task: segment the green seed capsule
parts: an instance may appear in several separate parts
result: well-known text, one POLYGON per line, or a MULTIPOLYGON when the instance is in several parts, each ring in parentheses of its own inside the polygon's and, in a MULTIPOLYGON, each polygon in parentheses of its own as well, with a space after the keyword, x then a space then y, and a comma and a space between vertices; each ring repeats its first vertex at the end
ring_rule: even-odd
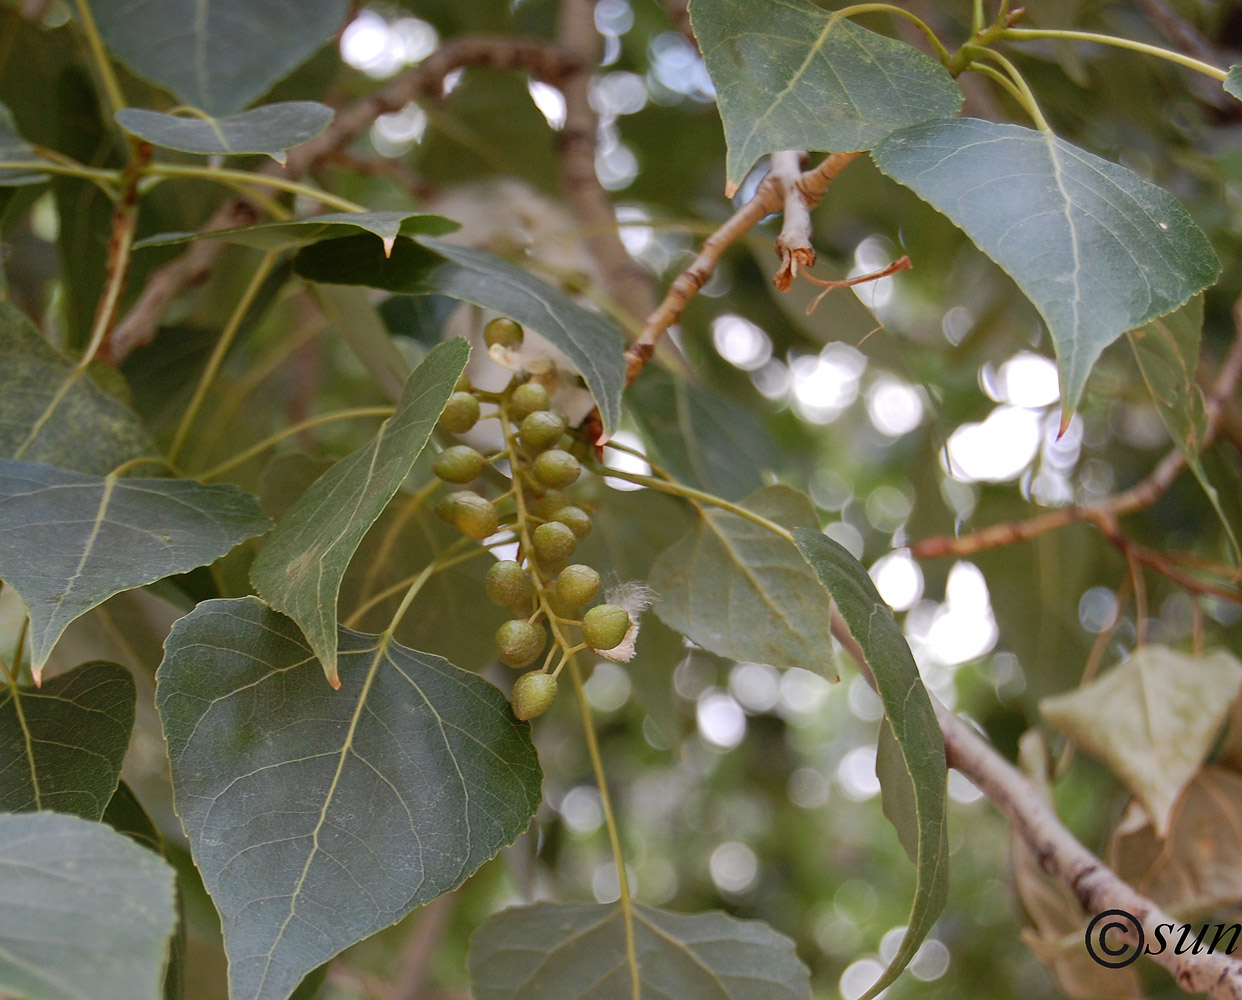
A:
POLYGON ((559 513, 568 507, 569 501, 561 491, 550 489, 542 494, 527 501, 527 507, 534 516, 546 520, 559 519, 559 513))
POLYGON ((538 452, 556 445, 568 428, 563 416, 544 410, 531 413, 522 420, 520 427, 520 439, 523 446, 531 452, 538 452))
POLYGON ((592 529, 592 523, 589 515, 581 508, 571 505, 566 505, 556 511, 552 519, 568 526, 579 540, 585 539, 592 529))
POLYGON ((568 527, 558 522, 553 521, 538 526, 531 535, 536 557, 541 564, 554 564, 569 558, 577 544, 577 538, 568 527))
POLYGON ((542 384, 534 382, 528 382, 519 386, 514 390, 510 400, 510 412, 514 420, 520 422, 531 413, 548 410, 550 405, 550 398, 547 390, 542 384))
POLYGON ((519 347, 523 344, 524 335, 522 327, 512 319, 500 317, 490 321, 484 328, 484 340, 489 347, 497 345, 512 349, 519 347))
POLYGON ((536 670, 520 676, 515 683, 511 695, 511 703, 515 716, 520 720, 528 720, 540 716, 552 705, 556 696, 558 683, 556 677, 536 670))
POLYGON ((485 577, 485 592, 492 603, 504 608, 529 607, 533 593, 533 586, 529 577, 517 562, 508 559, 494 563, 485 577))
POLYGON ((602 604, 590 609, 583 618, 582 631, 583 640, 592 648, 598 650, 611 650, 623 641, 631 625, 627 612, 616 604, 602 604))
POLYGON ((565 568, 558 576, 555 592, 557 597, 567 608, 578 608, 583 607, 592 601, 598 593, 601 581, 598 572, 588 566, 581 564, 574 564, 565 568))
POLYGON ((445 521, 455 526, 463 535, 474 540, 481 540, 496 532, 499 522, 499 516, 494 504, 470 490, 459 490, 449 494, 435 508, 436 515, 445 521))
POLYGON ((478 400, 468 392, 457 391, 450 396, 442 413, 439 421, 441 426, 450 433, 459 434, 469 431, 479 419, 480 413, 480 408, 478 400))
POLYGON ((546 643, 546 634, 542 625, 537 625, 521 619, 512 619, 503 623, 498 630, 495 637, 496 644, 501 660, 508 665, 515 668, 525 667, 535 660, 543 650, 546 643))
POLYGON ((560 449, 552 449, 537 456, 531 468, 539 482, 551 488, 562 488, 567 487, 577 480, 581 472, 581 465, 573 455, 560 449))
POLYGON ((463 445, 457 445, 449 448, 437 455, 432 464, 433 473, 443 481, 456 484, 468 483, 479 476, 485 464, 483 456, 473 448, 463 445))

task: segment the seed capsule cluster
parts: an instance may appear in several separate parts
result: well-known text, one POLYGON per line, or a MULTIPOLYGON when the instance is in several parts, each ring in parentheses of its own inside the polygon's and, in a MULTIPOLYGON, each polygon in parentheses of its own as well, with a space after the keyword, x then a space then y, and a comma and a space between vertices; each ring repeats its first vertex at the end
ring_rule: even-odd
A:
MULTIPOLYGON (((432 463, 437 478, 454 487, 436 506, 435 513, 470 539, 482 541, 507 530, 519 544, 517 559, 497 561, 487 572, 484 591, 491 602, 507 610, 511 617, 499 627, 495 639, 499 659, 512 668, 525 670, 544 656, 543 666, 517 677, 510 700, 516 717, 529 720, 545 712, 555 699, 558 673, 573 652, 586 648, 604 652, 621 645, 632 625, 626 609, 606 602, 588 608, 600 595, 600 574, 590 566, 570 561, 580 541, 588 535, 592 527, 589 512, 574 504, 564 491, 578 481, 582 472, 564 416, 554 410, 547 388, 536 381, 514 383, 500 394, 483 392, 462 383, 451 396, 440 418, 441 428, 457 436, 470 431, 483 416, 480 403, 493 404, 505 438, 504 450, 487 457, 465 443, 446 448, 432 463), (473 483, 491 462, 507 458, 513 479, 510 491, 493 501, 464 486, 473 483), (580 643, 571 639, 580 630, 580 643)), ((484 330, 485 343, 515 350, 521 347, 524 335, 520 324, 505 318, 492 320, 484 330)))

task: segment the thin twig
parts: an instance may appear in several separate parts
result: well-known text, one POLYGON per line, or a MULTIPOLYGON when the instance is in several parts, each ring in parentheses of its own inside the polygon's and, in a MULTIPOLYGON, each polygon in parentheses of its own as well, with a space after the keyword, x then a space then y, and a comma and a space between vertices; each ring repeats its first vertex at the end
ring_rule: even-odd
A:
POLYGON ((773 279, 778 291, 788 291, 800 268, 809 269, 815 265, 816 255, 811 243, 812 227, 810 210, 806 197, 798 186, 806 156, 805 151, 785 150, 771 154, 771 174, 783 188, 784 207, 781 231, 776 240, 776 249, 782 265, 773 279))

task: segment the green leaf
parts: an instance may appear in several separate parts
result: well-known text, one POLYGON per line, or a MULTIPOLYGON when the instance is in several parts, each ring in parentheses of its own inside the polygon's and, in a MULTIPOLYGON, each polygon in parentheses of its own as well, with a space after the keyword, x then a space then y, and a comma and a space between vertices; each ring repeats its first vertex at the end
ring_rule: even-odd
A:
POLYGON ((110 50, 139 75, 171 92, 179 101, 218 116, 228 115, 252 103, 319 49, 340 26, 348 10, 347 0, 93 0, 91 5, 98 30, 110 50))
POLYGON ((46 341, 17 308, 0 301, 0 457, 46 462, 83 472, 103 475, 132 458, 159 454, 136 414, 93 381, 87 372, 78 369, 46 341))
POLYGON ((681 378, 675 378, 656 366, 649 365, 628 391, 629 411, 639 426, 654 458, 679 480, 728 499, 738 499, 762 487, 762 473, 773 465, 776 446, 762 425, 747 412, 727 398, 681 378))
POLYGON ((174 898, 175 873, 166 862, 108 827, 72 816, 50 813, 0 814, 0 883, 4 888, 5 905, 0 910, 0 990, 31 1000, 156 1000, 160 999, 169 940, 176 921, 174 898))
MULTIPOLYGON (((627 960, 623 917, 619 904, 573 905, 542 903, 533 906, 508 908, 493 917, 472 936, 468 961, 475 1000, 621 1000, 632 996, 632 975, 627 960)), ((809 970, 797 957, 793 942, 759 921, 742 921, 717 911, 683 915, 636 904, 634 911, 635 946, 642 997, 684 1000, 810 1000, 809 970)))
POLYGON ((838 152, 868 149, 895 129, 927 120, 954 116, 964 98, 947 70, 906 43, 872 32, 803 0, 696 0, 690 4, 691 21, 715 88, 727 144, 727 194, 731 195, 761 155, 784 149, 808 149, 838 152))
POLYGON ((912 863, 917 865, 920 832, 918 804, 913 783, 900 747, 896 740, 888 719, 884 717, 881 721, 878 737, 875 770, 881 785, 882 812, 896 830, 900 844, 912 863))
POLYGON ((1078 747, 1107 764, 1143 803, 1159 836, 1168 834, 1171 814, 1178 798, 1200 768, 1242 687, 1242 664, 1235 655, 1222 649, 1199 656, 1186 656, 1160 645, 1140 646, 1118 666, 1085 687, 1040 701, 1039 707, 1044 719, 1064 732, 1078 747), (1099 725, 1104 712, 1109 725, 1099 725))
POLYGON ((1224 510, 1217 490, 1209 478, 1199 456, 1209 427, 1203 394, 1195 378, 1199 356, 1200 334, 1203 322, 1203 297, 1196 296, 1180 309, 1126 334, 1143 378, 1163 423, 1187 460, 1187 464, 1206 493, 1230 539, 1236 560, 1242 556, 1232 523, 1224 510))
POLYGON ((540 771, 527 724, 516 722, 502 693, 487 682, 434 656, 347 630, 339 630, 341 691, 333 692, 322 683, 314 657, 295 625, 253 598, 207 601, 173 627, 157 679, 156 701, 170 749, 175 801, 198 867, 222 917, 233 1000, 284 1000, 311 969, 461 882, 527 827, 540 800, 540 771))
POLYGON ((355 238, 327 241, 302 249, 295 260, 295 270, 304 277, 325 283, 360 284, 406 294, 441 294, 489 308, 510 317, 549 340, 583 376, 600 409, 606 433, 612 434, 620 423, 620 399, 626 381, 621 332, 610 320, 578 305, 562 293, 522 269, 488 253, 421 236, 416 243, 399 240, 387 260, 372 241, 355 238))
POLYGON ((873 150, 873 159, 883 172, 912 190, 957 225, 1014 280, 1039 311, 1049 327, 1060 367, 1063 413, 1066 418, 1076 409, 1091 369, 1103 350, 1122 334, 1174 310, 1215 280, 1221 268, 1213 248, 1178 200, 1126 169, 1084 151, 1049 133, 971 118, 922 123, 892 134, 873 150))
POLYGON ((399 235, 412 236, 419 233, 441 234, 453 231, 458 224, 434 214, 388 211, 354 213, 327 213, 304 218, 217 230, 160 234, 136 242, 135 248, 181 244, 198 239, 216 239, 269 252, 282 251, 321 241, 356 235, 360 230, 378 236, 387 254, 399 235))
POLYGON ((135 717, 135 686, 130 672, 118 664, 99 661, 48 679, 39 689, 11 686, 0 694, 0 812, 51 810, 99 821, 116 789, 135 717))
POLYGON ((259 594, 273 607, 297 621, 320 662, 331 685, 337 688, 337 605, 342 578, 358 545, 400 487, 422 450, 469 356, 469 345, 456 338, 436 347, 409 377, 394 415, 386 420, 369 443, 337 463, 311 486, 279 523, 251 568, 251 580, 259 594))
POLYGON ((874 678, 891 732, 903 760, 906 788, 890 793, 890 804, 898 806, 912 798, 918 827, 915 900, 901 945, 886 970, 860 1000, 872 997, 893 982, 914 956, 948 900, 948 848, 945 817, 946 760, 942 733, 912 655, 899 626, 862 565, 846 549, 817 530, 797 529, 793 532, 799 549, 829 593, 865 656, 874 678))
MULTIPOLYGON (((0 103, 0 161, 16 162, 37 161, 41 159, 32 146, 22 138, 11 113, 5 104, 0 103)), ((0 187, 40 183, 49 179, 49 175, 35 169, 0 169, 0 187)))
MULTIPOLYGON (((709 651, 739 661, 755 661, 781 668, 798 667, 819 672, 831 680, 838 679, 831 646, 831 617, 827 594, 790 540, 753 521, 726 511, 707 508, 689 533, 657 559, 649 580, 661 597, 654 607, 661 620, 709 651)), ((818 521, 807 497, 783 485, 761 489, 741 503, 743 507, 784 528, 805 527, 818 531, 818 521)))
POLYGON ((1242 65, 1235 65, 1230 67, 1227 76, 1222 85, 1225 91, 1236 98, 1242 100, 1242 65))
POLYGON ((221 118, 174 115, 136 108, 121 109, 115 114, 116 121, 128 132, 160 147, 207 155, 267 154, 283 165, 286 159, 284 151, 319 135, 332 120, 334 113, 330 107, 314 101, 291 101, 263 105, 241 113, 221 118))
POLYGON ((29 611, 32 671, 37 681, 54 644, 69 623, 115 594, 208 564, 242 541, 267 530, 271 523, 253 497, 229 485, 207 485, 189 480, 124 478, 91 476, 43 464, 0 460, 0 577, 17 591, 29 611))

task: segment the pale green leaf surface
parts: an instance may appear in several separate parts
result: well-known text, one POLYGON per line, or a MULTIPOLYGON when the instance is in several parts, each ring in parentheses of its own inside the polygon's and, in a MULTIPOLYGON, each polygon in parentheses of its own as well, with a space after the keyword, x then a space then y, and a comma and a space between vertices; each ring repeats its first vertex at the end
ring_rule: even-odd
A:
MULTIPOLYGON (((709 651, 734 660, 765 663, 780 668, 803 667, 835 681, 837 673, 832 654, 831 617, 827 594, 794 545, 771 530, 742 516, 721 510, 707 508, 687 535, 666 551, 652 567, 650 583, 660 596, 654 607, 661 620, 709 651)), ((772 486, 752 494, 741 506, 783 527, 819 528, 816 516, 807 497, 785 486, 772 486)))
POLYGON ((1230 67, 1226 78, 1222 85, 1224 90, 1236 98, 1242 100, 1242 65, 1235 65, 1230 67))
POLYGON ((920 832, 918 804, 913 783, 900 747, 897 743, 888 719, 881 720, 878 738, 875 768, 881 787, 882 812, 896 830, 900 844, 912 863, 917 864, 920 832))
POLYGON ((94 382, 86 372, 79 371, 44 339, 21 312, 8 303, 0 302, 0 457, 45 462, 87 473, 103 475, 132 458, 159 454, 136 414, 94 382))
POLYGON ((469 347, 464 340, 456 339, 437 346, 408 378, 394 415, 385 421, 370 442, 333 466, 311 486, 279 523, 251 568, 251 580, 258 592, 271 606, 293 618, 301 628, 332 685, 337 686, 337 606, 342 577, 360 542, 404 481, 425 444, 469 356, 469 347))
POLYGON ((260 106, 241 113, 220 118, 175 115, 137 108, 120 109, 115 116, 117 122, 128 132, 160 147, 207 155, 267 154, 283 164, 286 158, 284 151, 309 140, 322 132, 332 120, 334 111, 322 103, 311 101, 288 101, 260 106))
POLYGON ((1207 495, 1231 540, 1236 558, 1241 554, 1234 529, 1223 507, 1218 491, 1208 476, 1200 457, 1208 429, 1208 419, 1203 394, 1195 378, 1198 365, 1200 337, 1203 320, 1203 299, 1201 295, 1193 298, 1180 309, 1129 332, 1127 336, 1142 376, 1163 423, 1186 458, 1187 464, 1207 495))
POLYGON ((629 411, 638 424, 655 460, 679 480, 734 501, 763 486, 763 472, 772 467, 776 454, 776 446, 759 421, 733 402, 683 378, 677 378, 650 364, 627 392, 629 411))
POLYGON ((1060 366, 1063 414, 1075 411, 1091 369, 1103 350, 1122 334, 1174 310, 1215 280, 1221 268, 1213 248, 1178 200, 1127 169, 1086 152, 1049 133, 974 119, 956 119, 918 124, 894 133, 877 145, 872 154, 881 171, 912 190, 957 225, 1017 283, 1047 322, 1060 366))
MULTIPOLYGON (((11 113, 6 105, 0 102, 0 161, 15 162, 25 162, 38 161, 40 158, 34 149, 20 134, 11 113)), ((38 183, 49 179, 48 175, 40 171, 32 169, 0 169, 0 187, 15 186, 38 183)))
MULTIPOLYGON (((569 905, 544 903, 507 909, 493 917, 472 936, 468 963, 476 1000, 631 1000, 634 995, 626 951, 623 919, 619 904, 569 905)), ((683 915, 636 904, 634 922, 641 1000, 810 1000, 809 971, 797 957, 793 942, 759 921, 742 921, 717 911, 683 915)))
POLYGON ((420 233, 443 234, 456 228, 457 224, 439 215, 393 211, 375 211, 354 213, 326 213, 303 218, 216 230, 159 234, 137 242, 135 248, 181 244, 198 239, 214 239, 271 252, 287 250, 324 240, 335 239, 367 232, 379 237, 384 247, 390 247, 399 235, 413 236, 420 233))
POLYGON ((339 632, 341 690, 324 685, 313 653, 294 624, 252 598, 205 602, 174 626, 157 679, 157 704, 169 746, 175 799, 198 868, 223 920, 232 1000, 283 1000, 313 968, 461 882, 527 827, 540 801, 540 771, 527 724, 516 722, 502 693, 482 679, 434 656, 344 629, 339 632))
MULTIPOLYGON (((917 825, 916 894, 906 933, 887 969, 860 1000, 871 997, 893 982, 913 957, 947 902, 949 856, 945 817, 946 763, 943 738, 935 713, 901 629, 864 568, 846 549, 819 531, 800 528, 794 532, 799 549, 829 593, 868 661, 893 739, 905 764, 899 788, 888 791, 886 809, 901 809, 906 818, 897 827, 904 846, 908 845, 911 805, 917 825)), ((890 760, 880 778, 894 776, 890 760)))
POLYGON ((727 144, 727 177, 730 194, 760 156, 785 148, 840 152, 868 149, 893 130, 925 120, 950 117, 959 110, 963 97, 947 70, 906 43, 875 33, 804 0, 694 0, 690 6, 691 21, 715 88, 727 144))
POLYGON ((52 811, 70 813, 89 820, 100 820, 116 789, 135 717, 135 685, 129 671, 115 663, 96 661, 48 679, 41 688, 9 687, 0 692, 0 812, 52 811))
POLYGON ((1141 646, 1120 664, 1085 687, 1043 700, 1038 704, 1044 719, 1064 732, 1080 748, 1103 762, 1127 785, 1145 807, 1159 836, 1166 836, 1175 802, 1203 763, 1232 704, 1242 690, 1242 664, 1235 655, 1220 648, 1195 658, 1159 645, 1141 646))
POLYGON ((606 433, 612 434, 620 423, 620 399, 626 381, 621 332, 610 319, 586 309, 535 276, 491 254, 420 235, 415 242, 399 240, 387 260, 371 241, 350 238, 322 242, 302 249, 295 260, 296 272, 316 282, 366 285, 406 294, 438 294, 473 303, 508 316, 550 341, 582 375, 600 410, 606 433))
POLYGON ((230 115, 253 102, 320 48, 346 18, 347 0, 92 0, 91 6, 98 29, 109 49, 136 73, 169 91, 182 102, 216 116, 230 115))
POLYGON ((189 480, 98 477, 61 469, 45 464, 0 460, 0 578, 17 591, 29 611, 32 669, 36 679, 56 641, 70 622, 115 594, 211 563, 242 541, 267 530, 271 523, 253 497, 229 485, 207 485, 189 480))
POLYGON ((26 814, 0 814, 0 883, 4 904, 0 909, 0 991, 32 1000, 158 1000, 161 996, 170 938, 177 920, 174 899, 175 872, 162 858, 106 826, 68 815, 42 812, 26 814))

